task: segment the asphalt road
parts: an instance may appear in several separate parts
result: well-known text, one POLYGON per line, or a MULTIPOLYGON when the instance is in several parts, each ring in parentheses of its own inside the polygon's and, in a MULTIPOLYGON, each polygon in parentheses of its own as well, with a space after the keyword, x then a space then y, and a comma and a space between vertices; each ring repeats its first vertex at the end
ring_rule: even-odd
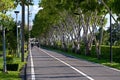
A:
POLYGON ((120 80, 120 72, 119 70, 115 70, 111 68, 103 66, 103 65, 98 64, 86 61, 81 59, 77 59, 73 57, 66 56, 58 53, 47 50, 42 49, 37 47, 33 47, 31 50, 31 52, 28 58, 27 67, 27 80, 120 80))

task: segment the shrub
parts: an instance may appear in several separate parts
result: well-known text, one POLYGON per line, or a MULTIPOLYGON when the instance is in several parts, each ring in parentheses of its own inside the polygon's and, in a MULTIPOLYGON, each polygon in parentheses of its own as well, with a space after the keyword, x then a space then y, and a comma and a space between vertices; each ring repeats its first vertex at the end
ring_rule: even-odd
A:
POLYGON ((7 63, 13 63, 13 56, 11 55, 7 55, 6 58, 7 63))
MULTIPOLYGON (((101 55, 100 59, 107 60, 111 59, 110 58, 110 46, 105 45, 101 45, 101 55)), ((120 47, 118 46, 114 46, 112 47, 113 61, 116 62, 120 62, 120 47)), ((90 51, 91 55, 89 56, 96 58, 97 58, 97 55, 95 46, 93 45, 91 49, 91 53, 90 51)), ((80 50, 79 54, 80 52, 79 56, 80 54, 83 55, 85 54, 85 47, 86 46, 82 45, 80 46, 80 50)), ((72 48, 70 43, 68 46, 68 51, 66 52, 72 52, 73 54, 74 50, 73 52, 72 48)), ((63 48, 59 47, 57 48, 60 50, 65 51, 63 48)), ((42 45, 45 47, 52 48, 50 46, 46 46, 42 45)), ((60 45, 60 44, 59 43, 59 45, 60 45)))
MULTIPOLYGON (((101 59, 105 60, 109 60, 110 58, 110 46, 105 45, 101 45, 101 59)), ((112 46, 113 62, 114 61, 115 62, 119 62, 120 64, 120 47, 118 46, 112 46)), ((96 58, 97 56, 96 49, 94 45, 93 45, 90 53, 92 54, 89 56, 94 57, 96 58)), ((83 56, 85 52, 85 47, 83 46, 81 46, 81 50, 80 50, 82 54, 83 56)))
MULTIPOLYGON (((110 59, 110 46, 102 45, 101 48, 101 59, 108 60, 110 59)), ((120 50, 120 47, 116 46, 114 46, 112 47, 113 61, 118 62, 120 62, 119 58, 120 60, 120 52, 119 54, 120 50)), ((91 51, 92 57, 96 57, 97 54, 96 53, 95 46, 93 46, 91 51)))

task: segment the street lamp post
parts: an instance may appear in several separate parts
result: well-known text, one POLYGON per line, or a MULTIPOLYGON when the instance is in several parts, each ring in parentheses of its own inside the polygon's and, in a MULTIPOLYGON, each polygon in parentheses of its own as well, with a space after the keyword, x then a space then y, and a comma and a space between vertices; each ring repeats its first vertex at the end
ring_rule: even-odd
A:
POLYGON ((17 40, 17 55, 19 58, 19 47, 18 42, 19 44, 18 39, 18 23, 17 18, 18 20, 18 15, 19 11, 14 11, 16 15, 16 21, 17 27, 16 28, 17 40))
POLYGON ((21 21, 18 21, 18 26, 17 24, 18 32, 18 50, 19 54, 18 52, 18 57, 20 57, 21 50, 20 52, 21 48, 21 21))
POLYGON ((4 59, 3 71, 4 72, 6 73, 7 72, 6 59, 6 48, 5 41, 6 43, 5 39, 6 41, 5 36, 5 28, 4 26, 2 31, 3 37, 3 61, 4 59))
POLYGON ((103 0, 98 0, 98 2, 103 4, 106 8, 110 15, 110 61, 111 63, 113 59, 112 50, 112 24, 111 26, 112 22, 112 17, 116 23, 118 23, 116 19, 112 16, 112 12, 110 8, 107 6, 103 0))
MULTIPOLYGON (((6 29, 4 23, 5 25, 5 19, 4 19, 0 22, 2 22, 2 27, 1 25, 2 32, 2 36, 3 40, 2 38, 3 42, 3 72, 7 73, 7 69, 6 58, 6 43, 5 30, 6 29)), ((4 15, 6 12, 7 11, 3 11, 4 15)))

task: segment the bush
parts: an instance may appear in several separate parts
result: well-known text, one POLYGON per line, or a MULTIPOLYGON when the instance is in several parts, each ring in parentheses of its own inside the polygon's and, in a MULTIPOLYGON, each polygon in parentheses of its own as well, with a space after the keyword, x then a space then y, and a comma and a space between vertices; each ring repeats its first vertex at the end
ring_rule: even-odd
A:
POLYGON ((7 55, 6 57, 7 65, 7 70, 10 71, 17 71, 18 69, 18 64, 14 64, 13 61, 14 63, 13 58, 15 58, 11 55, 7 55))
MULTIPOLYGON (((101 48, 101 55, 100 59, 107 60, 111 59, 110 58, 110 46, 102 45, 101 48)), ((113 61, 116 62, 120 62, 120 47, 118 46, 114 46, 112 47, 113 61)), ((93 45, 90 53, 92 54, 89 56, 96 58, 97 58, 97 55, 95 46, 93 45)), ((79 54, 80 53, 82 55, 86 54, 85 53, 85 46, 81 45, 80 48, 80 52, 77 53, 79 54)), ((71 45, 68 45, 68 49, 67 52, 70 52, 75 53, 75 50, 72 49, 71 45)), ((59 50, 66 51, 62 48, 58 47, 59 50)), ((52 48, 50 46, 46 46, 42 45, 43 47, 52 48)), ((56 47, 55 49, 57 49, 56 47)))
POLYGON ((7 63, 13 63, 13 56, 11 55, 7 55, 6 58, 7 63))
POLYGON ((114 45, 112 49, 113 57, 113 61, 118 62, 120 63, 120 47, 115 47, 114 45))
MULTIPOLYGON (((110 46, 102 45, 101 48, 101 59, 106 60, 110 60, 110 46)), ((120 47, 118 46, 112 46, 112 47, 113 61, 116 62, 120 63, 120 47)), ((89 56, 96 58, 97 58, 97 55, 95 46, 93 45, 90 53, 92 54, 89 56)), ((80 48, 80 52, 83 56, 85 53, 85 48, 86 47, 82 46, 80 48)))
MULTIPOLYGON (((108 60, 110 59, 110 46, 102 45, 101 48, 101 59, 108 60)), ((112 47, 113 61, 118 62, 120 62, 119 58, 120 60, 120 53, 119 55, 120 49, 120 47, 116 46, 114 46, 112 47)), ((92 46, 92 48, 91 53, 92 57, 96 57, 97 56, 95 48, 95 46, 92 46)))

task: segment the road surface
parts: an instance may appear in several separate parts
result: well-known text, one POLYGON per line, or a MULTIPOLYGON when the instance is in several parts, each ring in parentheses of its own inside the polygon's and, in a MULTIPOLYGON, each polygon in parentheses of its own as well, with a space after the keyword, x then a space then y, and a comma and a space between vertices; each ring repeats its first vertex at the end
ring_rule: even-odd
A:
POLYGON ((120 80, 120 72, 119 70, 115 70, 111 68, 103 66, 103 65, 98 64, 86 61, 81 59, 77 59, 73 57, 63 55, 56 52, 51 51, 39 48, 35 46, 31 49, 30 54, 28 58, 27 67, 27 80, 120 80))

